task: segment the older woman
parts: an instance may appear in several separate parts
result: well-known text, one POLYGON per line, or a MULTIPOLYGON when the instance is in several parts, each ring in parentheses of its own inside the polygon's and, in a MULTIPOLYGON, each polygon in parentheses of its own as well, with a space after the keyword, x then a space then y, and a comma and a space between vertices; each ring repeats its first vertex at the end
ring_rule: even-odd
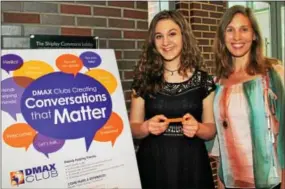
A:
POLYGON ((226 188, 280 188, 284 189, 285 185, 284 169, 285 165, 284 161, 285 135, 284 111, 285 107, 284 84, 282 66, 276 60, 263 57, 262 38, 257 23, 251 10, 242 6, 233 6, 227 10, 222 18, 218 27, 214 46, 217 75, 217 88, 214 103, 214 109, 220 150, 221 160, 219 172, 219 176, 226 188))

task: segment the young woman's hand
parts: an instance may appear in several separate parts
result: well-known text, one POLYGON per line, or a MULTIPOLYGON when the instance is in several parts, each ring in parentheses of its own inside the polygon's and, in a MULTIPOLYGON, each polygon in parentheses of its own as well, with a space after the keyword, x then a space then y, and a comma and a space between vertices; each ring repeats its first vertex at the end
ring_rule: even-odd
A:
POLYGON ((167 128, 169 124, 167 121, 167 118, 163 115, 157 115, 148 120, 146 122, 149 132, 150 133, 154 135, 159 135, 163 133, 167 128))
POLYGON ((183 130, 184 135, 191 138, 195 136, 199 129, 199 122, 197 121, 196 120, 191 114, 188 113, 184 115, 182 120, 183 130))

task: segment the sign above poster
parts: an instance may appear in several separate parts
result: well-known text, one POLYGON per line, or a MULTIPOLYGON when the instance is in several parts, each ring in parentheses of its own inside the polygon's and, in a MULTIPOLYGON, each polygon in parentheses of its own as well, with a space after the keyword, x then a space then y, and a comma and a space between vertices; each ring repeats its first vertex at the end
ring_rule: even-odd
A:
POLYGON ((98 37, 94 36, 73 36, 53 35, 30 35, 30 47, 31 49, 54 48, 64 48, 89 49, 93 49, 98 48, 98 37))

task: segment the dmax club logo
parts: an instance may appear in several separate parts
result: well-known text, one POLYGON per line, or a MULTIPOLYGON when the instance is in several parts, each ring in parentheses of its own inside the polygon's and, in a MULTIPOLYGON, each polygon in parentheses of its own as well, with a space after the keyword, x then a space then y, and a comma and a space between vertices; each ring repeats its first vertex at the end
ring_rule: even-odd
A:
POLYGON ((13 186, 17 186, 21 184, 24 184, 25 183, 24 178, 24 174, 22 170, 19 170, 21 171, 10 172, 11 184, 13 186))
POLYGON ((58 176, 58 174, 55 164, 47 164, 49 165, 44 165, 35 167, 27 168, 23 170, 16 171, 10 172, 10 178, 12 187, 13 186, 18 186, 22 184, 29 183, 37 182, 43 180, 53 178, 58 176))

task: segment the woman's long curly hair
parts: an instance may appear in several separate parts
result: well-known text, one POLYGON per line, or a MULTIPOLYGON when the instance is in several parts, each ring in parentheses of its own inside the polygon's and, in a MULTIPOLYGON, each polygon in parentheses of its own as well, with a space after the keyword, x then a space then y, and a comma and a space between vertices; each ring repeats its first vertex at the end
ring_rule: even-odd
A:
POLYGON ((257 22, 250 8, 245 7, 243 6, 237 5, 228 9, 225 13, 221 19, 217 29, 216 35, 213 46, 214 56, 216 68, 216 73, 217 79, 224 78, 228 78, 234 71, 234 67, 231 54, 227 48, 225 42, 225 32, 227 27, 230 23, 235 15, 238 13, 240 13, 247 17, 249 20, 253 29, 254 34, 256 38, 252 43, 250 51, 250 57, 248 65, 246 69, 246 72, 251 75, 260 74, 265 74, 268 66, 265 60, 263 53, 263 41, 259 27, 257 22))
POLYGON ((182 14, 176 11, 166 11, 166 10, 157 14, 152 20, 149 27, 148 34, 148 38, 145 43, 145 47, 144 48, 139 62, 135 69, 134 78, 131 88, 135 90, 135 96, 144 96, 147 94, 156 94, 163 86, 165 82, 163 74, 164 72, 164 62, 162 57, 156 49, 155 46, 155 29, 158 22, 162 20, 169 19, 173 21, 180 27, 182 35, 182 41, 183 45, 181 55, 181 64, 178 73, 186 76, 188 71, 194 68, 198 68, 202 65, 203 61, 200 50, 197 45, 197 43, 190 26, 184 18, 182 14))

